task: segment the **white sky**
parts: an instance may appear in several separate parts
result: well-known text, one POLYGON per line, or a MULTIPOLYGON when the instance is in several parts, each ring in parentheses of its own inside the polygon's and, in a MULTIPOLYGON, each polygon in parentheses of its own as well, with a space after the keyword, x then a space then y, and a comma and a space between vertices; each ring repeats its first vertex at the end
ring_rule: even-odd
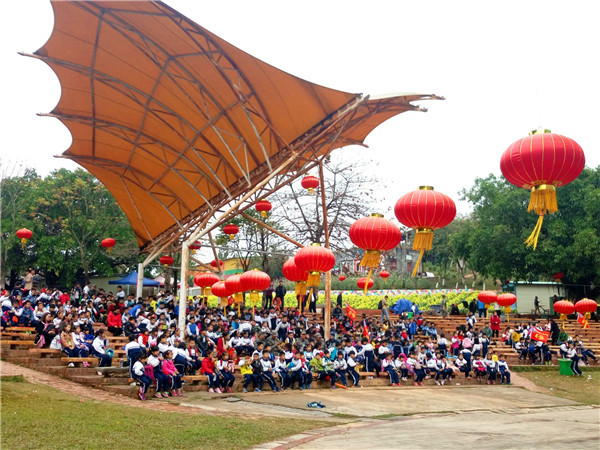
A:
MULTIPOLYGON (((336 150, 338 157, 356 158, 359 154, 378 163, 377 172, 390 188, 384 194, 387 206, 392 207, 398 197, 422 184, 432 185, 457 200, 460 189, 471 186, 475 177, 499 172, 499 157, 509 145, 540 125, 576 140, 585 150, 588 167, 600 165, 600 134, 597 130, 600 100, 598 50, 600 42, 597 1, 410 1, 226 1, 166 0, 167 4, 231 43, 277 67, 308 80, 337 89, 374 95, 399 92, 434 93, 446 97, 445 101, 420 102, 430 110, 426 113, 409 112, 399 115, 377 128, 366 140, 371 149, 351 148, 336 150)), ((55 119, 36 117, 37 112, 49 112, 59 99, 60 87, 54 74, 43 62, 19 56, 16 51, 34 52, 49 38, 53 19, 49 0, 14 0, 3 2, 0 20, 1 83, 2 89, 0 117, 2 136, 0 151, 3 161, 19 161, 45 174, 58 167, 76 168, 76 163, 51 157, 67 149, 71 141, 69 131, 55 119)), ((468 206, 459 203, 459 211, 465 212, 468 206)))

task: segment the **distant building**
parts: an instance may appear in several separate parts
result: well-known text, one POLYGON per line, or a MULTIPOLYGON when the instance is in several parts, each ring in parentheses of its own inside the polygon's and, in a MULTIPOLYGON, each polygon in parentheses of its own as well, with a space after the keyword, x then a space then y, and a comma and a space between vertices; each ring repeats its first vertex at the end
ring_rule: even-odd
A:
POLYGON ((535 308, 533 299, 537 296, 541 306, 550 313, 554 313, 553 304, 553 299, 555 295, 559 299, 565 297, 565 291, 563 283, 551 282, 534 282, 519 281, 515 282, 511 282, 505 285, 505 290, 514 290, 514 293, 517 297, 517 302, 513 308, 517 310, 521 314, 530 314, 535 308))

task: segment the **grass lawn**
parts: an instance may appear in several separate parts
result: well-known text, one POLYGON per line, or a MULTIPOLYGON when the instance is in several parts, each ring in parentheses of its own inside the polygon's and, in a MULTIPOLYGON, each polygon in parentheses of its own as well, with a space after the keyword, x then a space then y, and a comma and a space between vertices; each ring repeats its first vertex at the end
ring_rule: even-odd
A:
POLYGON ((273 418, 247 419, 154 411, 148 409, 123 406, 85 399, 83 403, 80 398, 45 386, 32 384, 19 377, 2 377, 1 388, 1 428, 2 449, 35 448, 91 448, 199 448, 222 449, 243 448, 328 425, 324 422, 273 418))
POLYGON ((591 371, 586 372, 585 367, 581 367, 584 373, 584 377, 564 376, 560 375, 557 367, 555 371, 541 371, 519 372, 519 375, 530 380, 539 386, 551 389, 553 394, 559 397, 566 398, 585 404, 600 404, 600 371, 591 371), (592 379, 587 379, 589 375, 592 379))

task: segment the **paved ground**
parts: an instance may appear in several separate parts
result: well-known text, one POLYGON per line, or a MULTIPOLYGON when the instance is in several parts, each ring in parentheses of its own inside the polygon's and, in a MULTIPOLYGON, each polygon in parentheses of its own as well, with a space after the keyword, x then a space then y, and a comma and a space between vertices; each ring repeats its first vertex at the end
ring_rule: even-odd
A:
POLYGON ((341 449, 348 450, 409 448, 414 449, 447 449, 466 448, 489 449, 516 449, 559 448, 596 449, 600 448, 599 408, 589 406, 565 406, 550 408, 505 410, 500 412, 488 411, 452 413, 429 415, 417 415, 386 420, 368 420, 327 429, 316 430, 312 432, 256 447, 258 449, 341 449))

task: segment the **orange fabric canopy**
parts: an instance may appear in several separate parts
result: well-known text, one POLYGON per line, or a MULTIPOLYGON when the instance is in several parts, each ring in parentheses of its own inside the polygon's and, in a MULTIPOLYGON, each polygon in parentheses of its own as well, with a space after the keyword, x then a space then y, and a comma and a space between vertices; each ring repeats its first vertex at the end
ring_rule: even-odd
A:
POLYGON ((299 170, 309 157, 317 157, 343 145, 362 142, 371 130, 389 117, 407 110, 420 109, 408 102, 433 96, 407 95, 371 100, 362 96, 326 88, 300 79, 262 62, 211 33, 161 2, 139 1, 52 1, 55 17, 54 29, 47 43, 33 55, 45 61, 56 73, 62 86, 61 100, 49 116, 58 117, 70 130, 74 142, 62 156, 74 160, 92 173, 108 188, 127 216, 142 248, 170 230, 180 229, 199 214, 207 214, 257 184, 296 150, 299 162, 285 170, 299 170), (335 119, 344 117, 343 127, 335 119))

